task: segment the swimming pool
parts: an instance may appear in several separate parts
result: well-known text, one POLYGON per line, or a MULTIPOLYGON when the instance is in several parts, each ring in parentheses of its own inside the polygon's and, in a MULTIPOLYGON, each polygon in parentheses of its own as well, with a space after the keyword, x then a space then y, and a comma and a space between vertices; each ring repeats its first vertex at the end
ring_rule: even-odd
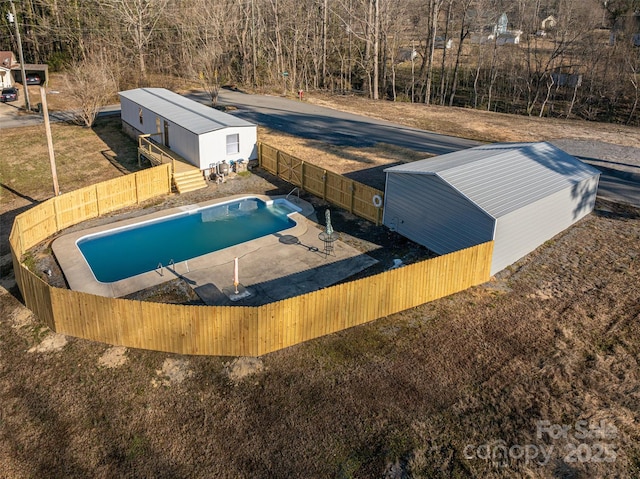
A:
POLYGON ((245 197, 231 201, 193 209, 162 217, 83 236, 75 242, 98 283, 111 283, 204 255, 288 229, 297 224, 289 215, 301 210, 284 199, 265 201, 255 197, 245 197))

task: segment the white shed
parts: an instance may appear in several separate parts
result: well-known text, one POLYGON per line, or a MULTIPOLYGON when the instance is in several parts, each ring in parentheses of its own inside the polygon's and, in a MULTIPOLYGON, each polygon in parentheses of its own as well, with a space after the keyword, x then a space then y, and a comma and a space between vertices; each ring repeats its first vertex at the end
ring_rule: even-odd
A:
POLYGON ((600 172, 549 143, 537 143, 505 144, 485 145, 424 160, 404 164, 386 169, 386 184, 384 205, 383 224, 440 255, 494 240, 491 275, 515 262, 592 211, 594 206, 600 172))
POLYGON ((197 102, 165 89, 159 88, 139 88, 120 92, 121 114, 124 130, 135 138, 140 134, 156 134, 150 139, 162 144, 178 154, 201 170, 206 170, 226 159, 226 163, 242 160, 247 161, 257 158, 257 126, 254 124, 197 102))

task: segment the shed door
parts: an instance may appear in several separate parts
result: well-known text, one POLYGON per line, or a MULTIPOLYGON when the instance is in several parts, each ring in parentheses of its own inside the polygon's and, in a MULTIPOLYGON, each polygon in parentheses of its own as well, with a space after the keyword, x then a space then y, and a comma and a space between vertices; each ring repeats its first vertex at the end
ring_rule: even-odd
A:
POLYGON ((169 135, 169 124, 167 120, 164 120, 164 145, 169 148, 170 148, 169 135))

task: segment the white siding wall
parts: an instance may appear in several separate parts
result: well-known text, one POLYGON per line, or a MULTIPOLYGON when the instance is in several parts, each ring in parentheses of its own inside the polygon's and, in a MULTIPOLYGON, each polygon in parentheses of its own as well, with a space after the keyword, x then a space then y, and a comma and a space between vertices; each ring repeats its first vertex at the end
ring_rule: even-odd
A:
POLYGON ((251 127, 231 127, 201 135, 199 156, 200 160, 199 165, 200 169, 208 169, 211 164, 216 164, 226 160, 228 164, 231 161, 245 160, 246 161, 257 158, 257 128, 253 126, 251 127), (240 143, 239 152, 235 154, 227 154, 227 146, 226 141, 227 135, 238 134, 240 143))
MULTIPOLYGON (((199 138, 196 134, 176 125, 169 120, 169 148, 202 170, 208 169, 210 164, 220 162, 224 160, 228 162, 242 159, 246 161, 257 158, 257 127, 253 126, 247 127, 229 127, 203 134, 199 138), (231 155, 226 155, 226 135, 239 133, 240 149, 239 153, 231 155)), ((143 124, 139 120, 139 105, 121 96, 121 116, 124 121, 139 133, 148 134, 157 132, 156 119, 158 115, 142 106, 143 118, 143 124)), ((165 118, 160 117, 160 129, 161 135, 152 137, 154 141, 164 144, 164 124, 165 118)))
POLYGON ((558 192, 501 217, 497 219, 491 274, 495 274, 533 251, 542 244, 567 228, 591 212, 595 202, 598 180, 596 176, 582 182, 575 186, 558 192))
MULTIPOLYGON (((148 133, 143 131, 144 128, 149 126, 148 122, 144 122, 141 126, 139 120, 139 106, 131 101, 125 98, 121 97, 121 117, 123 122, 125 122, 137 131, 141 133, 148 133)), ((152 131, 147 132, 151 133, 152 131)), ((155 123, 154 126, 155 129, 155 123)))
POLYGON ((422 245, 439 254, 444 254, 492 240, 494 231, 494 219, 468 200, 439 177, 432 175, 400 173, 387 173, 383 224, 415 242, 422 245))
POLYGON ((12 78, 11 73, 9 69, 1 68, 0 69, 0 88, 4 88, 12 86, 12 78))
MULTIPOLYGON (((169 119, 169 145, 165 145, 182 157, 195 166, 199 166, 200 162, 199 149, 199 139, 198 135, 179 126, 173 123, 169 119)), ((164 119, 161 118, 161 131, 164 132, 164 123, 164 119)), ((163 132, 162 138, 162 142, 164 145, 164 134, 163 132)), ((154 117, 154 124, 155 122, 155 115, 154 117)))

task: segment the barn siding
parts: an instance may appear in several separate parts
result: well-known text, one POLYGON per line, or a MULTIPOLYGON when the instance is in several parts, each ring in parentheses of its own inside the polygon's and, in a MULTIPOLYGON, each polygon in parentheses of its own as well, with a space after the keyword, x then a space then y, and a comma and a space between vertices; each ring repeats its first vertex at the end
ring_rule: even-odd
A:
POLYGON ((438 254, 444 254, 492 240, 494 231, 494 219, 437 176, 433 175, 398 173, 388 172, 385 197, 393 200, 385 202, 383 224, 415 242, 423 245, 438 254))
POLYGON ((552 238, 592 211, 595 201, 599 177, 595 176, 523 207, 497 219, 491 274, 493 275, 527 255, 548 240, 552 238))
POLYGON ((437 253, 447 253, 493 239, 495 241, 491 272, 494 274, 520 259, 548 240, 591 212, 594 208, 600 171, 585 164, 553 145, 542 142, 486 145, 416 162, 410 162, 386 169, 387 185, 383 223, 406 237, 427 247, 437 253))

